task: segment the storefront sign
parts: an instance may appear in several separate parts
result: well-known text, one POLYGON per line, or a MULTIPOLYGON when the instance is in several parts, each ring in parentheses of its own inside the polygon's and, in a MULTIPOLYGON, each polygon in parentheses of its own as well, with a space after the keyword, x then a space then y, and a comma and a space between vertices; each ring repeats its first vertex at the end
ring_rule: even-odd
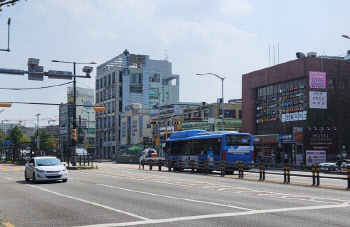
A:
POLYGON ((309 108, 322 109, 327 109, 327 92, 310 91, 309 94, 309 108))
POLYGON ((309 71, 309 84, 310 88, 318 88, 325 89, 326 87, 326 72, 309 71))
POLYGON ((318 150, 306 150, 306 165, 310 166, 315 165, 326 162, 326 151, 318 150))
POLYGON ((293 134, 279 134, 278 137, 278 142, 281 143, 292 143, 294 142, 294 138, 293 134))
POLYGON ((303 128, 301 127, 293 127, 294 138, 294 142, 303 142, 303 128))

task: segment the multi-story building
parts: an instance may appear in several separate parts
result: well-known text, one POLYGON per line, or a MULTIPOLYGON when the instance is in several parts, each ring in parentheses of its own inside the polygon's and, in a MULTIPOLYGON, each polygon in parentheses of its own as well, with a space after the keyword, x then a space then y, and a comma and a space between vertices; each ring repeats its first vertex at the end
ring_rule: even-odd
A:
POLYGON ((145 142, 151 141, 152 137, 152 131, 150 123, 149 113, 153 109, 141 109, 141 104, 137 103, 132 104, 134 105, 127 106, 125 112, 121 113, 121 138, 120 142, 121 146, 126 145, 141 145, 145 142))
POLYGON ((2 120, 0 125, 0 129, 5 133, 5 135, 13 129, 17 124, 11 123, 4 123, 4 120, 2 120))
MULTIPOLYGON (((86 88, 76 87, 76 115, 78 130, 78 136, 77 147, 87 148, 87 149, 91 155, 94 151, 95 143, 95 112, 93 108, 94 98, 94 90, 86 88)), ((71 147, 71 130, 73 118, 73 87, 68 87, 67 91, 67 95, 68 101, 66 104, 61 103, 59 110, 59 122, 60 127, 59 138, 59 148, 62 154, 70 152, 69 148, 71 147)))
POLYGON ((148 55, 130 54, 126 49, 123 53, 102 64, 97 67, 96 86, 96 105, 101 106, 106 106, 106 112, 97 112, 96 117, 96 151, 100 157, 105 157, 112 158, 119 149, 121 138, 121 113, 125 111, 125 107, 137 103, 141 103, 143 109, 153 108, 166 103, 178 102, 179 98, 179 76, 172 74, 172 64, 165 60, 151 60, 148 55))
POLYGON ((242 75, 242 102, 243 132, 255 133, 256 156, 263 156, 272 157, 277 162, 305 163, 309 156, 319 151, 320 159, 313 163, 334 159, 338 155, 343 154, 342 150, 348 149, 350 142, 350 98, 349 94, 350 72, 350 62, 344 58, 325 56, 316 57, 316 53, 309 53, 307 57, 297 54, 301 58, 242 75))

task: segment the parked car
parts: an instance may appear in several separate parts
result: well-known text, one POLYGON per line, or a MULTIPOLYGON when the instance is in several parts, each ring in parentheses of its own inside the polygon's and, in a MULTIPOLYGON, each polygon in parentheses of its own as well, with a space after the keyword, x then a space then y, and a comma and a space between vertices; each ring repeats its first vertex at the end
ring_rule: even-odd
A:
POLYGON ((65 166, 65 163, 63 163, 58 159, 55 157, 50 157, 46 156, 48 157, 37 157, 31 158, 25 166, 25 170, 24 174, 25 178, 25 181, 29 181, 31 178, 35 184, 39 181, 45 181, 62 180, 63 182, 67 182, 68 178, 68 171, 65 166))
POLYGON ((336 162, 331 162, 329 163, 320 163, 319 165, 321 170, 326 171, 333 171, 337 170, 338 167, 336 162))

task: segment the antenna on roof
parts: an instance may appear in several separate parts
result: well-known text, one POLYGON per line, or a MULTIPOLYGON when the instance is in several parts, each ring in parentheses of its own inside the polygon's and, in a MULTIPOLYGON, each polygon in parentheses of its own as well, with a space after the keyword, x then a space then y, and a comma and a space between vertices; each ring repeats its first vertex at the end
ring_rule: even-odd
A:
POLYGON ((165 56, 164 60, 167 61, 168 61, 168 54, 166 49, 164 55, 165 56))

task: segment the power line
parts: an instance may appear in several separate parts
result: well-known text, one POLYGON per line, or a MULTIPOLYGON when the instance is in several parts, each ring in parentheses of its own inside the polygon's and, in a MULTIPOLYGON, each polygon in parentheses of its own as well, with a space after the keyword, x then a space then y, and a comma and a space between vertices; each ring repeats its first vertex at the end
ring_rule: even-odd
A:
POLYGON ((33 88, 0 88, 0 90, 29 90, 42 89, 54 87, 57 87, 65 85, 72 83, 73 82, 67 82, 67 83, 56 85, 47 86, 43 87, 33 88))

